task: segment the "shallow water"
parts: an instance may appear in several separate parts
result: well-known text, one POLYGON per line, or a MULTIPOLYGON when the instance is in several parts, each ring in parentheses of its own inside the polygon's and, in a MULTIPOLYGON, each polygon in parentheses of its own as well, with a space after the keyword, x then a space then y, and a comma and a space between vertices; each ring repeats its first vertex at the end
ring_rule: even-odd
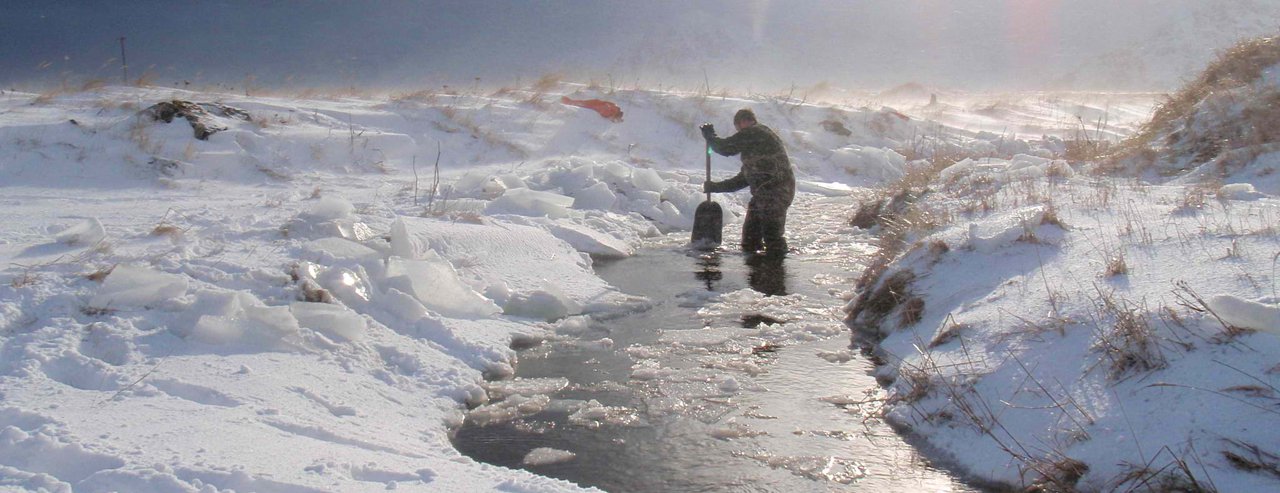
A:
POLYGON ((516 381, 492 382, 490 394, 523 393, 507 401, 477 409, 456 434, 455 444, 464 454, 484 462, 531 471, 614 492, 683 491, 969 491, 967 487, 923 459, 874 414, 875 401, 882 393, 868 372, 872 365, 851 349, 832 290, 853 285, 845 268, 818 254, 801 252, 779 262, 761 262, 733 253, 706 255, 681 249, 668 240, 666 248, 648 248, 633 258, 596 265, 597 273, 624 292, 649 298, 649 306, 592 316, 585 330, 521 352, 516 381), (527 453, 542 446, 574 453, 572 460, 547 464, 521 465, 527 453))

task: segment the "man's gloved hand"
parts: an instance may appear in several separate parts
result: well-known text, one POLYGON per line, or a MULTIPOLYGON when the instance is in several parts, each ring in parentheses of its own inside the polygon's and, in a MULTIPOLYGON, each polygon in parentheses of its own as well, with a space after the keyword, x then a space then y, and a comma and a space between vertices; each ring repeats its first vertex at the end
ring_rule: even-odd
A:
POLYGON ((713 182, 708 180, 709 181, 704 181, 703 188, 703 193, 712 193, 714 185, 713 182))
POLYGON ((712 124, 708 123, 704 123, 699 127, 701 131, 704 138, 709 141, 716 137, 716 133, 714 128, 712 124))

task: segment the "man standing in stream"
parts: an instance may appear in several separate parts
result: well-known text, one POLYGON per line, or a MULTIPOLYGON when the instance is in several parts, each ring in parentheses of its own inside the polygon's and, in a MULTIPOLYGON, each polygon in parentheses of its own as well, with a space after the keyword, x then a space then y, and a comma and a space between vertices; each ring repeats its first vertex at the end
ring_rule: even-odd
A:
POLYGON ((700 126, 703 135, 712 150, 724 156, 741 154, 742 170, 729 180, 704 182, 704 192, 711 193, 733 192, 749 187, 751 195, 742 232, 742 251, 748 254, 763 252, 767 257, 780 258, 786 255, 785 223, 787 211, 795 195, 795 178, 782 141, 770 128, 758 123, 751 109, 742 109, 735 114, 733 122, 737 132, 728 138, 718 138, 712 125, 708 122, 700 126))

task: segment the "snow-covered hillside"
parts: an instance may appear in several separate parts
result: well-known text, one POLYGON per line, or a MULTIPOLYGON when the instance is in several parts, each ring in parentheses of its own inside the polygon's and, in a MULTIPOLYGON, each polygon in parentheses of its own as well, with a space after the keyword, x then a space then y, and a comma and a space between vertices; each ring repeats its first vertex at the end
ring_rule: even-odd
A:
MULTIPOLYGON (((891 274, 859 291, 873 296, 890 279, 903 279, 905 307, 883 311, 885 374, 907 374, 889 388, 888 418, 909 427, 974 477, 1017 484, 1035 482, 1043 472, 1058 481, 1105 489, 1121 475, 1183 463, 1224 491, 1272 484, 1232 465, 1270 464, 1274 385, 1273 274, 1278 206, 1269 189, 1159 185, 1089 176, 1090 165, 1062 160, 1071 142, 1115 139, 1138 128, 1155 98, 1145 94, 940 94, 938 102, 878 99, 891 107, 591 87, 546 80, 527 88, 334 97, 258 96, 113 86, 73 93, 0 93, 0 424, 0 484, 17 490, 134 491, 379 491, 392 487, 440 491, 573 491, 573 484, 475 462, 454 450, 447 433, 463 421, 466 408, 491 399, 484 380, 511 375, 517 345, 556 336, 557 320, 645 304, 604 283, 592 270, 593 258, 626 257, 664 233, 685 231, 700 200, 704 149, 695 127, 708 120, 727 130, 734 110, 750 106, 784 138, 800 179, 801 204, 843 224, 846 215, 828 204, 915 184, 924 172, 952 162, 906 220, 860 234, 886 247, 872 265, 891 274), (625 113, 620 124, 560 101, 561 96, 615 101, 625 113), (155 122, 165 101, 185 101, 207 140, 182 116, 155 122), (887 231, 922 246, 902 249, 878 237, 887 231)), ((729 224, 740 224, 746 193, 718 195, 729 224)), ((823 225, 791 225, 798 247, 837 239, 818 237, 823 225)), ((715 158, 717 179, 737 172, 737 161, 715 158)))
MULTIPOLYGON (((1274 131, 1277 52, 1274 39, 1260 39, 1239 46, 1163 105, 1143 131, 1119 147, 1121 154, 1102 163, 1072 163, 1017 156, 1011 159, 966 160, 928 170, 891 188, 882 208, 881 251, 848 309, 862 340, 886 363, 878 375, 890 383, 886 417, 952 456, 965 469, 990 480, 1053 491, 1271 491, 1277 488, 1280 399, 1280 300, 1276 293, 1280 240, 1274 131)), ((875 207, 858 216, 871 222, 875 207)))

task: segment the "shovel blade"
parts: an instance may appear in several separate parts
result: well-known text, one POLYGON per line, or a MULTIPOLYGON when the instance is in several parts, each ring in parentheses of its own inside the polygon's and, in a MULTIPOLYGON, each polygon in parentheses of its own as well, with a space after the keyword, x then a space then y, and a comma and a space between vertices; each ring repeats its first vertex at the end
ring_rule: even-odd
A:
POLYGON ((693 248, 701 250, 709 250, 717 248, 722 242, 723 216, 721 206, 717 203, 709 200, 701 203, 696 209, 692 233, 691 244, 693 248))

